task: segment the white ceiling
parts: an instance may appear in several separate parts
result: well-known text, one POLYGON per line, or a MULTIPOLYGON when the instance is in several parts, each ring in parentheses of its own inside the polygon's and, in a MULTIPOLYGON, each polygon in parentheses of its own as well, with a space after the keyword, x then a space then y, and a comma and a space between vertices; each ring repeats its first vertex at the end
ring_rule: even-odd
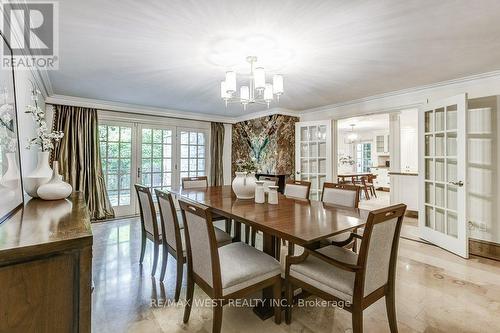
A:
POLYGON ((343 0, 307 1, 258 1, 212 0, 208 1, 60 0, 60 70, 49 73, 54 92, 58 94, 219 115, 238 116, 249 112, 236 105, 226 110, 219 96, 219 83, 228 69, 246 70, 245 55, 258 55, 263 66, 285 76, 285 93, 279 106, 294 110, 301 110, 500 69, 500 0, 425 0, 347 1, 343 0))
POLYGON ((383 130, 389 131, 389 114, 385 113, 386 114, 380 114, 355 117, 344 119, 338 121, 338 130, 340 134, 347 133, 351 131, 351 125, 355 125, 353 130, 356 132, 369 132, 383 130))

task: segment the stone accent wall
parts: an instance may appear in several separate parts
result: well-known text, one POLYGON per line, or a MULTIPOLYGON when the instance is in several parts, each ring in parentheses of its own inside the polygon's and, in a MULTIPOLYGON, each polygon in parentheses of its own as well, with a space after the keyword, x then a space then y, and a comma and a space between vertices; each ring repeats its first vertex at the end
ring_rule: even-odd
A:
POLYGON ((259 172, 273 174, 283 174, 290 175, 295 172, 295 123, 300 119, 297 117, 282 115, 272 115, 233 124, 232 130, 232 174, 237 170, 237 162, 251 160, 255 162, 259 172))

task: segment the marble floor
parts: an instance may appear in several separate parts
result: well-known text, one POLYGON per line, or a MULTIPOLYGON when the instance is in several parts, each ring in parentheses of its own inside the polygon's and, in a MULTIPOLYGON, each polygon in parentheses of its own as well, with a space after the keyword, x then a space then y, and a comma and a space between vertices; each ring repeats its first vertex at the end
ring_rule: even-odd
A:
MULTIPOLYGON (((436 247, 402 238, 400 245, 397 272, 397 308, 399 332, 500 332, 500 262, 479 258, 463 259, 436 247)), ((94 240, 93 276, 95 288, 93 293, 92 332, 106 333, 131 332, 211 332, 211 309, 206 307, 194 307, 188 324, 182 324, 183 306, 181 301, 178 306, 173 303, 175 276, 174 260, 170 256, 166 277, 163 283, 151 277, 152 246, 148 245, 143 267, 138 264, 140 249, 140 224, 137 217, 93 224, 94 240), (161 306, 152 306, 153 301, 161 306)), ((351 318, 349 313, 341 309, 318 307, 295 308, 292 325, 275 325, 272 319, 262 321, 247 307, 224 307, 222 332, 329 332, 351 332, 351 318)), ((384 301, 380 300, 365 311, 364 324, 365 332, 389 332, 384 301)), ((198 287, 195 291, 195 299, 206 299, 204 293, 198 287)), ((182 288, 181 300, 185 297, 185 287, 182 288)))

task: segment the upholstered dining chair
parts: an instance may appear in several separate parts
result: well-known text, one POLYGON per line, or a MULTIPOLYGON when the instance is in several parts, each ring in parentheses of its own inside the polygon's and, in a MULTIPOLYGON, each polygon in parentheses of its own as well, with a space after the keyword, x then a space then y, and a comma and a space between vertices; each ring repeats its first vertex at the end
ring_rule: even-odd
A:
MULTIPOLYGON (((358 208, 359 202, 359 193, 360 189, 358 186, 350 184, 338 184, 325 182, 322 190, 321 201, 328 204, 352 208, 358 208)), ((356 238, 352 236, 352 232, 345 232, 326 239, 330 244, 343 247, 354 242, 353 246, 353 250, 356 251, 356 238)), ((362 235, 364 228, 358 228, 353 232, 362 235)))
POLYGON ((310 190, 311 186, 311 182, 305 181, 293 180, 289 180, 285 185, 284 191, 284 195, 288 197, 303 199, 305 199, 309 198, 310 190))
MULTIPOLYGON (((171 193, 165 190, 161 190, 155 189, 160 213, 162 231, 162 235, 165 235, 164 240, 162 243, 163 247, 162 258, 162 266, 160 278, 160 281, 163 281, 165 275, 169 252, 176 260, 177 269, 176 284, 175 299, 176 303, 179 300, 182 282, 183 270, 183 266, 186 261, 186 253, 185 236, 182 230, 183 226, 180 222, 177 216, 173 198, 171 193)), ((226 245, 232 242, 231 236, 218 228, 214 227, 216 243, 218 247, 226 245)))
POLYGON ((188 275, 187 298, 183 321, 187 323, 189 319, 192 305, 195 282, 213 301, 213 324, 212 332, 217 333, 221 331, 222 321, 222 307, 232 299, 239 299, 267 287, 273 287, 275 303, 275 321, 278 325, 281 321, 280 299, 281 295, 281 269, 279 263, 272 257, 242 242, 238 242, 217 248, 215 240, 214 229, 212 225, 212 213, 209 208, 181 199, 179 201, 185 224, 184 230, 186 239, 188 266, 188 275))
MULTIPOLYGON (((207 176, 197 176, 195 177, 184 177, 181 179, 181 183, 182 187, 186 189, 197 188, 204 188, 208 187, 208 180, 207 176)), ((230 234, 231 234, 232 228, 232 224, 231 219, 225 217, 219 216, 214 216, 214 221, 219 221, 224 220, 225 222, 225 231, 230 234)))
POLYGON ((159 251, 159 247, 162 242, 162 229, 158 224, 155 208, 152 199, 150 188, 139 184, 135 184, 135 187, 139 203, 141 224, 141 243, 140 264, 142 264, 144 257, 146 245, 146 240, 148 239, 152 241, 154 246, 154 253, 152 273, 150 273, 154 276, 157 266, 159 251))
MULTIPOLYGON (((285 276, 286 286, 286 293, 288 304, 293 305, 293 288, 301 288, 326 300, 345 303, 344 309, 352 313, 352 320, 353 332, 358 333, 363 332, 363 311, 377 300, 385 296, 390 332, 397 333, 397 326, 395 300, 395 286, 396 266, 400 232, 406 205, 400 204, 369 212, 363 236, 353 235, 362 239, 359 255, 344 248, 331 245, 314 251, 307 249, 299 256, 287 256, 285 276)), ((286 323, 290 324, 292 316, 292 305, 286 308, 286 323)))

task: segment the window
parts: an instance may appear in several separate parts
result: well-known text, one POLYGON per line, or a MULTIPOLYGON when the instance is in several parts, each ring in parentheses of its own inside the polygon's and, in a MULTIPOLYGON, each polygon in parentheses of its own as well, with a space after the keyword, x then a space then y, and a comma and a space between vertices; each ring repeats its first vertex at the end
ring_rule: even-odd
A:
POLYGON ((153 189, 163 189, 172 186, 173 160, 173 155, 172 148, 173 144, 172 133, 173 133, 172 129, 142 127, 141 130, 141 176, 141 183, 153 189))
POLYGON ((180 178, 187 177, 202 176, 206 175, 206 167, 205 162, 206 148, 205 144, 206 140, 204 132, 196 131, 180 130, 180 178))
POLYGON ((125 206, 130 205, 131 197, 131 185, 130 181, 131 177, 132 149, 132 126, 106 125, 99 125, 100 150, 103 173, 109 198, 112 206, 125 206))
POLYGON ((372 165, 371 154, 371 147, 372 147, 371 143, 360 143, 356 145, 356 165, 357 163, 356 171, 359 172, 369 172, 372 165))

